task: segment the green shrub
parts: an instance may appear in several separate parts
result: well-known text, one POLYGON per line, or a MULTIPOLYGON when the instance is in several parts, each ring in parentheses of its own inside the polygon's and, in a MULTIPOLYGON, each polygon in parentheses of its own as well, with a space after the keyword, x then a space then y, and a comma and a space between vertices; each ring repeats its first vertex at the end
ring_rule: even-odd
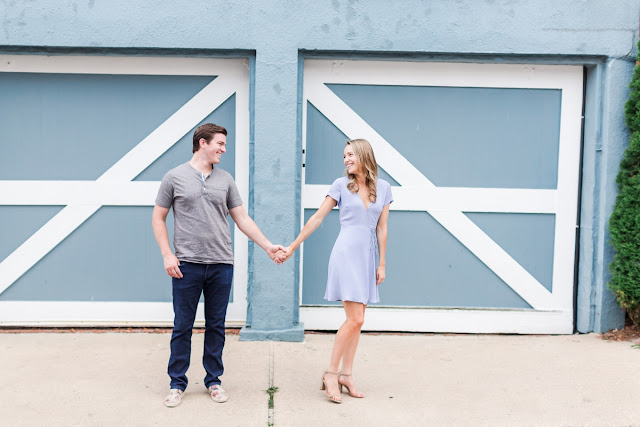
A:
POLYGON ((607 287, 615 294, 619 306, 626 310, 635 325, 640 325, 640 76, 639 55, 630 85, 631 90, 629 98, 625 105, 625 121, 631 132, 630 144, 625 151, 616 180, 618 192, 614 209, 609 221, 609 229, 613 246, 616 251, 614 258, 609 267, 612 275, 607 287))

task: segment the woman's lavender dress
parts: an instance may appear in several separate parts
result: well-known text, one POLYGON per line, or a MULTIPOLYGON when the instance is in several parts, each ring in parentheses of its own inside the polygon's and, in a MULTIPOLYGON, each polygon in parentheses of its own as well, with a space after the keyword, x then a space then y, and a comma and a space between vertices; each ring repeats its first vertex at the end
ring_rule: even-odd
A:
POLYGON ((335 243, 329 260, 327 288, 324 298, 330 301, 351 301, 365 304, 379 302, 379 297, 376 282, 377 254, 377 242, 376 229, 379 218, 384 207, 393 201, 390 184, 382 179, 377 179, 377 200, 366 209, 363 202, 358 193, 352 193, 347 189, 348 177, 341 177, 334 181, 327 194, 338 203, 341 230, 335 243))

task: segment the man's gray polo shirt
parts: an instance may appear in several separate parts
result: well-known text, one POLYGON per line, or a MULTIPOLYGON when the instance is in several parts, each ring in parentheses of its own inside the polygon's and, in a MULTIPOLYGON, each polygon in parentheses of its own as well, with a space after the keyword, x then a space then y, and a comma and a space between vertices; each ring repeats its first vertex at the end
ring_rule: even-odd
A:
POLYGON ((181 261, 200 263, 218 263, 233 264, 230 228, 227 218, 229 210, 242 205, 242 200, 231 174, 215 166, 207 178, 187 162, 169 171, 163 178, 155 203, 160 207, 169 208, 173 205, 174 219, 174 247, 176 257, 181 261))

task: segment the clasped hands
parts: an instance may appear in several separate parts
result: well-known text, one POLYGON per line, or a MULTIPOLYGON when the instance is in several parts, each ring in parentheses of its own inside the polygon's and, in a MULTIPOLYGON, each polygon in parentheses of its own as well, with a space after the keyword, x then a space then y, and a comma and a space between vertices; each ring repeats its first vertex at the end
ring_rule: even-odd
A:
POLYGON ((279 246, 279 248, 276 253, 271 256, 271 257, 275 263, 279 265, 289 259, 293 254, 295 250, 293 249, 289 246, 285 248, 286 247, 279 246))

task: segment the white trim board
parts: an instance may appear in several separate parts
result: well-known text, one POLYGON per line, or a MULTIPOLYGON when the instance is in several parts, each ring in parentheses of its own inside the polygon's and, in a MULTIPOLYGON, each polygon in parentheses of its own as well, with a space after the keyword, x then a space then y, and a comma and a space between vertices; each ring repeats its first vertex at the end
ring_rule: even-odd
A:
MULTIPOLYGON (((69 326, 78 325, 120 326, 124 325, 133 326, 151 325, 156 326, 173 326, 173 308, 171 302, 114 302, 38 301, 0 301, 0 326, 69 326)), ((230 327, 237 327, 244 325, 246 314, 246 309, 242 310, 239 305, 233 307, 230 305, 227 312, 226 324, 230 327)), ((196 314, 196 326, 204 324, 204 304, 199 302, 196 314)))
MULTIPOLYGON (((439 332, 444 333, 504 333, 527 334, 573 334, 573 317, 570 312, 562 311, 468 309, 458 308, 447 309, 437 308, 422 309, 410 308, 404 309, 400 308, 367 307, 363 331, 439 332)), ((314 330, 337 330, 345 320, 345 315, 342 306, 332 307, 302 306, 300 310, 300 321, 304 323, 305 329, 314 330)))
POLYGON ((40 55, 0 55, 0 72, 25 73, 97 74, 130 75, 156 75, 201 76, 231 75, 236 74, 241 75, 248 74, 248 59, 239 59, 172 57, 136 56, 104 56, 82 55, 56 55, 52 56, 40 55))
MULTIPOLYGON (((556 190, 484 188, 437 187, 428 192, 416 187, 409 187, 391 186, 395 201, 390 205, 390 210, 411 211, 447 211, 480 212, 527 213, 544 213, 553 214, 557 212, 558 194, 556 190)), ((318 200, 323 200, 331 185, 307 184, 301 202, 303 209, 318 209, 318 200)))

